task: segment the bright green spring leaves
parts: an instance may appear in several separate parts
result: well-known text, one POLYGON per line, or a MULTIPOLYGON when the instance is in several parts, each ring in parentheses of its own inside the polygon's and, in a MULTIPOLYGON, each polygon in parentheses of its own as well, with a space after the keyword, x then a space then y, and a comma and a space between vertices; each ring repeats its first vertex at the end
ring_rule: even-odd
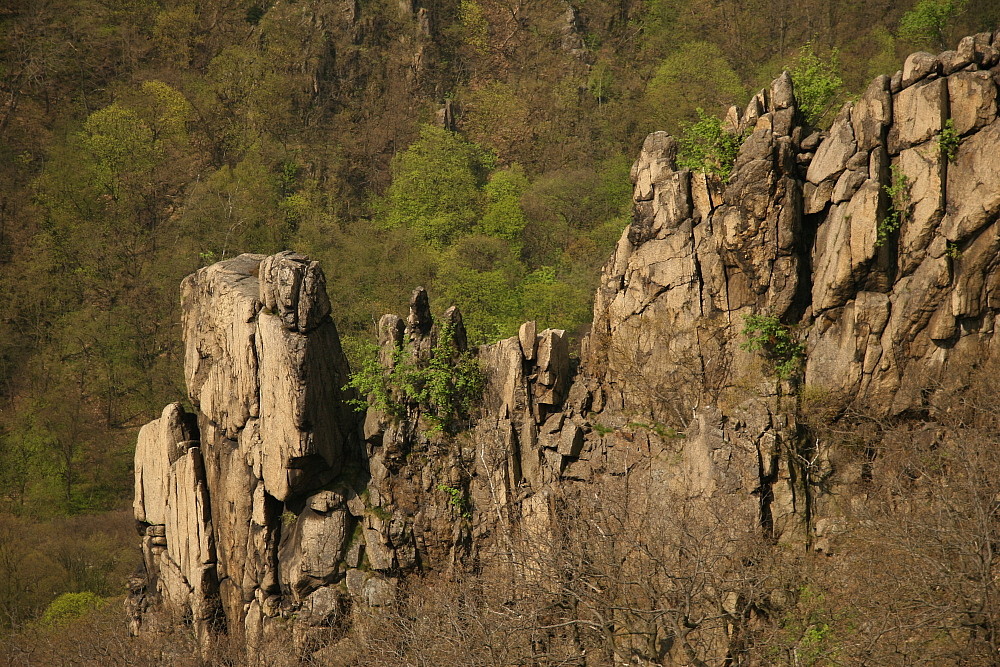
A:
POLYGON ((742 333, 745 338, 741 348, 747 351, 760 351, 772 364, 775 375, 781 379, 790 379, 799 372, 801 364, 805 357, 805 348, 796 340, 790 327, 781 323, 777 316, 765 315, 744 315, 745 325, 742 333))
POLYGON ((968 0, 919 0, 912 9, 904 14, 900 22, 899 31, 900 37, 907 41, 919 46, 941 50, 947 47, 947 33, 956 17, 965 11, 968 0))
POLYGON ((417 232, 431 245, 438 248, 447 246, 458 236, 469 231, 478 217, 480 193, 493 162, 491 155, 452 132, 435 126, 425 125, 421 130, 420 138, 393 161, 393 180, 386 197, 387 208, 383 223, 389 227, 407 227, 417 232))
POLYGON ((452 433, 463 424, 481 395, 485 384, 485 376, 477 357, 472 353, 460 351, 456 345, 454 328, 449 323, 438 332, 438 339, 428 360, 417 360, 408 343, 395 350, 388 369, 379 362, 379 349, 373 345, 368 346, 360 367, 351 377, 348 387, 355 389, 362 398, 353 402, 360 411, 370 407, 395 417, 402 417, 408 407, 420 407, 423 417, 430 423, 430 431, 452 433))
POLYGON ((746 92, 739 78, 726 59, 719 47, 708 42, 691 42, 682 46, 662 61, 655 71, 646 88, 644 100, 653 129, 676 133, 684 122, 691 122, 701 118, 700 109, 708 105, 710 109, 720 112, 730 105, 745 102, 746 92))
POLYGON ((597 170, 553 172, 532 180, 518 163, 496 169, 493 155, 453 131, 424 125, 418 140, 394 159, 392 184, 376 209, 378 223, 387 230, 406 230, 432 259, 434 277, 430 287, 435 303, 441 306, 456 304, 461 308, 472 342, 486 342, 513 335, 522 321, 535 318, 543 325, 575 330, 587 323, 595 271, 628 221, 625 215, 629 202, 628 161, 615 158, 603 162, 597 170))
POLYGON ((825 121, 844 88, 843 81, 839 74, 840 69, 839 54, 835 49, 823 58, 816 54, 812 42, 807 42, 800 50, 797 58, 790 71, 793 81, 799 110, 808 124, 819 127, 825 121))
POLYGON ((724 181, 728 180, 736 160, 742 141, 742 137, 726 130, 723 126, 721 119, 706 113, 701 108, 697 109, 698 122, 684 125, 679 141, 677 163, 680 168, 718 176, 724 181))
POLYGON ((64 593, 51 602, 44 612, 40 620, 42 625, 51 626, 60 626, 79 618, 94 610, 98 609, 105 605, 107 601, 94 593, 87 591, 75 593, 64 593))

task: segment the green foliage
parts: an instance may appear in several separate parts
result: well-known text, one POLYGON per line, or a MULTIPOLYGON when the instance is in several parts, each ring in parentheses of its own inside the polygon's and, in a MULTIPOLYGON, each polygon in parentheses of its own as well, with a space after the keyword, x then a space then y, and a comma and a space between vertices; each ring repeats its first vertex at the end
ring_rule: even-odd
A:
POLYGON ((356 370, 351 375, 348 383, 343 389, 353 389, 361 398, 352 399, 349 403, 355 410, 362 412, 370 408, 393 416, 402 417, 404 410, 393 394, 393 373, 395 366, 403 362, 403 351, 398 349, 393 358, 394 368, 388 372, 380 362, 380 352, 378 346, 367 339, 362 345, 362 351, 360 355, 360 368, 355 364, 356 370))
POLYGON ((386 369, 378 362, 378 349, 373 347, 370 355, 359 370, 352 374, 347 387, 357 390, 360 395, 367 397, 367 401, 357 400, 353 404, 359 411, 369 406, 395 416, 403 416, 407 405, 416 405, 424 410, 423 415, 431 423, 431 431, 453 433, 468 415, 481 396, 485 383, 485 376, 478 360, 472 352, 459 353, 454 338, 454 332, 450 323, 440 330, 429 360, 422 363, 415 362, 412 352, 407 345, 395 351, 390 369, 386 369))
POLYGON ((820 665, 837 664, 838 644, 839 640, 832 624, 837 620, 827 607, 826 594, 808 585, 803 585, 797 590, 795 607, 788 612, 780 621, 780 630, 776 644, 772 649, 772 657, 777 662, 784 662, 790 657, 789 663, 806 667, 816 667, 820 665))
POLYGON ((388 510, 381 506, 370 506, 369 509, 373 515, 383 522, 389 522, 392 518, 392 513, 388 510))
POLYGON ((144 103, 139 108, 146 113, 146 122, 152 130, 154 141, 162 142, 183 141, 187 140, 187 125, 194 115, 193 107, 180 91, 161 81, 149 80, 142 83, 141 90, 144 103))
POLYGON ((918 0, 915 6, 909 11, 904 14, 900 21, 899 36, 917 46, 931 47, 940 50, 946 47, 946 34, 951 23, 966 10, 967 0, 918 0))
POLYGON ((516 163, 508 168, 496 171, 491 175, 483 190, 485 198, 485 210, 476 225, 476 231, 507 241, 515 250, 519 251, 522 234, 527 221, 519 200, 530 185, 523 169, 516 163))
POLYGON ((883 189, 890 199, 888 211, 884 217, 877 225, 875 247, 882 247, 900 227, 910 200, 909 189, 909 179, 898 165, 891 165, 891 181, 889 185, 884 185, 883 189))
POLYGON ((428 417, 432 422, 433 430, 450 432, 458 426, 460 420, 465 419, 481 396, 485 383, 485 376, 478 359, 471 352, 459 353, 455 344, 454 332, 448 324, 439 331, 439 340, 426 367, 409 376, 405 384, 409 396, 429 409, 428 417))
POLYGON ((895 71, 899 66, 898 58, 896 53, 897 47, 897 39, 893 32, 884 26, 874 26, 870 33, 870 37, 873 51, 869 58, 863 71, 865 80, 870 80, 880 75, 895 71))
POLYGON ((592 422, 591 426, 595 432, 602 437, 614 432, 615 432, 616 428, 610 427, 598 422, 592 422))
POLYGON ((772 363, 776 376, 781 379, 790 379, 798 373, 805 354, 803 345, 795 341, 790 327, 781 323, 775 315, 744 315, 745 324, 742 333, 746 340, 741 345, 741 349, 748 351, 761 351, 772 363))
POLYGON ((441 483, 435 488, 448 496, 448 504, 454 508, 463 519, 471 519, 472 515, 470 502, 464 491, 460 488, 441 483))
POLYGON ((818 126, 825 120, 844 89, 843 81, 839 73, 840 69, 839 54, 835 48, 824 58, 820 58, 815 52, 813 42, 808 42, 800 48, 798 57, 790 71, 793 80, 798 108, 809 125, 818 126))
POLYGON ((706 113, 703 109, 697 108, 698 122, 684 125, 679 141, 677 163, 680 168, 718 176, 724 181, 728 179, 731 173, 742 142, 742 138, 725 130, 721 119, 706 113))
POLYGON ((576 277, 564 268, 564 274, 560 275, 559 267, 551 266, 542 266, 525 277, 523 284, 523 307, 521 320, 534 320, 544 327, 563 328, 571 332, 579 331, 589 323, 592 317, 592 289, 589 281, 584 276, 576 277))
POLYGON ((942 155, 950 162, 955 162, 959 145, 961 141, 961 137, 955 129, 953 119, 950 118, 945 121, 944 126, 937 136, 937 141, 942 155))
POLYGON ((479 147, 464 140, 458 134, 435 126, 426 125, 421 128, 420 139, 393 160, 393 180, 386 197, 383 224, 389 227, 409 227, 418 232, 427 242, 436 247, 446 246, 461 234, 471 229, 479 213, 480 189, 493 162, 493 158, 479 147))
POLYGON ((177 67, 186 67, 190 62, 193 50, 191 42, 192 34, 197 26, 197 15, 192 4, 183 4, 172 8, 165 9, 157 14, 153 31, 153 35, 161 58, 177 67))
POLYGON ((84 125, 83 144, 92 157, 98 182, 112 198, 116 199, 122 196, 122 180, 133 174, 145 174, 151 170, 158 156, 153 132, 141 119, 135 111, 118 104, 113 104, 91 114, 84 125))
POLYGON ((190 239, 196 240, 199 252, 210 252, 224 260, 242 252, 274 253, 286 247, 296 225, 307 215, 310 203, 305 194, 295 192, 282 195, 282 173, 267 161, 259 151, 249 151, 244 158, 232 166, 225 165, 210 173, 192 187, 181 222, 190 239))
POLYGON ((494 151, 502 161, 510 163, 535 159, 529 148, 532 141, 532 121, 529 101, 523 91, 510 83, 502 81, 492 81, 469 91, 463 107, 464 112, 462 127, 475 142, 494 151))
POLYGON ((604 61, 598 61, 591 69, 587 81, 587 90, 599 104, 605 103, 612 96, 615 86, 615 80, 614 75, 609 65, 604 61))
POLYGON ((59 626, 82 617, 92 611, 99 609, 106 604, 106 600, 97 594, 87 591, 76 593, 63 593, 50 603, 40 618, 40 624, 48 626, 59 626))
POLYGON ((960 247, 958 242, 954 241, 947 241, 945 255, 951 259, 956 260, 961 259, 963 253, 960 247))
POLYGON ((476 343, 491 342, 514 334, 521 321, 522 306, 520 282, 524 269, 507 243, 500 239, 478 235, 472 235, 459 240, 443 255, 439 266, 438 279, 441 286, 439 294, 446 302, 458 304, 462 310, 470 340, 476 343))
POLYGON ((743 100, 746 95, 745 89, 719 47, 707 40, 686 43, 670 55, 657 67, 645 90, 644 103, 648 123, 675 134, 683 123, 703 119, 704 115, 700 110, 706 107, 720 112, 729 105, 743 100))
POLYGON ((474 0, 460 0, 459 7, 459 20, 464 43, 480 54, 485 54, 489 47, 489 24, 482 6, 474 0))
POLYGON ((285 510, 280 516, 280 523, 283 528, 289 528, 294 525, 297 520, 298 516, 293 512, 289 510, 285 510))

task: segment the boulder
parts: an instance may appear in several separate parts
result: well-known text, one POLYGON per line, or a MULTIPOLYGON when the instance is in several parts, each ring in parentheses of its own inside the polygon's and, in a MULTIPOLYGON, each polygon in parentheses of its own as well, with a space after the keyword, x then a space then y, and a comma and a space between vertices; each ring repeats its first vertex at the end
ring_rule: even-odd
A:
POLYGON ((287 590, 296 600, 302 600, 322 586, 332 583, 343 567, 341 563, 352 525, 346 510, 340 508, 323 513, 308 507, 297 515, 287 513, 282 515, 282 533, 278 551, 279 575, 283 590, 287 590))
POLYGON ((867 151, 872 149, 878 144, 882 142, 885 130, 892 121, 892 98, 889 91, 890 81, 888 77, 883 75, 872 81, 861 98, 854 106, 851 116, 852 127, 858 148, 867 151))
POLYGON ((819 146, 806 174, 806 178, 810 183, 818 184, 830 178, 838 177, 846 166, 848 159, 854 155, 857 150, 857 145, 851 120, 853 105, 849 102, 842 109, 833 123, 828 136, 819 146))
MULTIPOLYGON (((909 87, 918 81, 938 73, 940 69, 940 62, 937 57, 925 52, 918 52, 910 55, 906 58, 902 72, 902 84, 903 88, 909 87)), ((961 44, 958 51, 962 52, 961 44)))
POLYGON ((893 124, 888 137, 888 151, 894 155, 905 149, 932 139, 942 130, 948 111, 948 79, 936 79, 930 81, 914 85, 893 96, 893 124))
POLYGON ((177 458, 179 443, 198 440, 198 432, 193 415, 186 413, 180 403, 172 403, 164 408, 160 418, 145 425, 140 429, 136 444, 134 474, 135 481, 133 506, 135 519, 140 522, 159 525, 166 524, 166 505, 169 489, 169 477, 170 463, 177 458))
POLYGON ((948 97, 950 101, 950 116, 955 131, 961 136, 977 130, 996 119, 997 115, 997 87, 989 72, 958 72, 948 78, 948 97))
POLYGON ((1000 143, 1000 119, 996 119, 977 133, 963 139, 959 146, 954 164, 949 165, 947 173, 947 192, 946 213, 941 225, 943 233, 949 241, 962 241, 978 231, 985 225, 995 221, 1000 208, 1000 152, 997 148, 1000 143))

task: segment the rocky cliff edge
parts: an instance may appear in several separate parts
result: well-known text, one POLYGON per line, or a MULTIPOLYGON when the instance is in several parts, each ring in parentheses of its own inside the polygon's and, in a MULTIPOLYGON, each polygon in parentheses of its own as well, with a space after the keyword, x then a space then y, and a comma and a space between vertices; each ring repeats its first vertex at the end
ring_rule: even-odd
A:
MULTIPOLYGON (((153 631, 158 613, 188 617, 205 643, 225 632, 252 647, 283 637, 307 652, 310 633, 361 607, 389 605, 400 582, 414 572, 451 571, 490 561, 490 554, 539 553, 559 520, 560 503, 582 490, 642 469, 650 481, 643 494, 673 512, 679 499, 725 500, 729 521, 745 523, 770 539, 817 549, 828 549, 850 501, 849 485, 865 474, 865 459, 833 467, 830 443, 810 430, 802 415, 812 401, 883 418, 934 416, 939 402, 996 355, 995 321, 1000 305, 1000 121, 997 104, 1000 33, 965 37, 953 52, 912 54, 896 75, 876 78, 858 100, 844 105, 827 133, 802 126, 792 82, 786 74, 727 117, 730 130, 746 136, 729 181, 676 168, 677 141, 662 132, 649 135, 632 170, 635 215, 601 274, 592 324, 578 361, 571 359, 566 332, 523 325, 518 336, 474 350, 483 373, 480 404, 457 425, 441 428, 440 406, 397 392, 391 409, 374 407, 358 415, 319 266, 299 254, 245 255, 199 270, 182 283, 187 391, 193 413, 174 403, 140 432, 136 450, 135 513, 142 535, 145 575, 132 582, 133 631, 153 631)), ((456 364, 466 348, 460 313, 453 308, 435 322, 424 291, 417 289, 406 320, 387 314, 378 324, 379 361, 387 371, 402 362, 416 369, 456 364)))

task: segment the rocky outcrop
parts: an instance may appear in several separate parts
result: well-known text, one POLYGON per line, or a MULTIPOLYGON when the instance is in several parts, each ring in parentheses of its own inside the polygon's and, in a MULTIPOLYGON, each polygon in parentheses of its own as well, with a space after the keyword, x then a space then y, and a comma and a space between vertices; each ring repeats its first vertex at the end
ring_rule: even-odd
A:
POLYGON ((159 594, 168 610, 192 617, 200 634, 206 637, 215 629, 261 634, 265 609, 273 615, 283 594, 298 601, 335 575, 314 563, 346 547, 344 535, 354 528, 337 481, 361 466, 355 413, 348 405, 348 369, 330 313, 323 276, 316 263, 292 252, 269 257, 245 255, 210 266, 186 278, 181 287, 185 344, 185 373, 193 414, 176 404, 167 407, 162 417, 142 429, 136 452, 136 518, 147 537, 143 543, 149 591, 159 594), (295 563, 287 564, 278 559, 283 549, 296 551, 295 563), (303 514, 301 528, 282 533, 282 525, 296 525, 303 514))
POLYGON ((435 319, 425 290, 414 290, 407 318, 387 314, 379 322, 367 413, 358 415, 319 266, 299 254, 245 255, 202 269, 183 282, 185 373, 193 413, 174 403, 140 432, 136 453, 136 516, 143 534, 146 596, 161 601, 144 613, 166 608, 189 616, 206 642, 218 631, 243 636, 251 649, 284 636, 304 653, 312 629, 335 623, 354 606, 377 608, 390 603, 400 582, 411 573, 483 567, 491 554, 542 552, 559 517, 559 505, 578 491, 640 469, 656 481, 643 500, 669 513, 679 498, 724 503, 732 520, 750 521, 769 539, 824 548, 841 519, 835 497, 861 473, 859 467, 824 468, 831 446, 801 424, 806 394, 880 418, 934 413, 937 395, 954 389, 973 367, 994 356, 1000 250, 1000 120, 997 103, 1000 45, 991 34, 964 39, 955 52, 912 55, 899 73, 875 79, 858 101, 846 104, 825 133, 801 125, 792 80, 786 74, 727 117, 730 129, 746 136, 729 179, 676 169, 677 142, 663 132, 649 135, 632 170, 634 216, 601 274, 592 329, 575 360, 565 332, 524 324, 515 337, 469 351, 460 312, 453 307, 435 319), (482 392, 472 413, 462 408, 460 385, 482 392))

